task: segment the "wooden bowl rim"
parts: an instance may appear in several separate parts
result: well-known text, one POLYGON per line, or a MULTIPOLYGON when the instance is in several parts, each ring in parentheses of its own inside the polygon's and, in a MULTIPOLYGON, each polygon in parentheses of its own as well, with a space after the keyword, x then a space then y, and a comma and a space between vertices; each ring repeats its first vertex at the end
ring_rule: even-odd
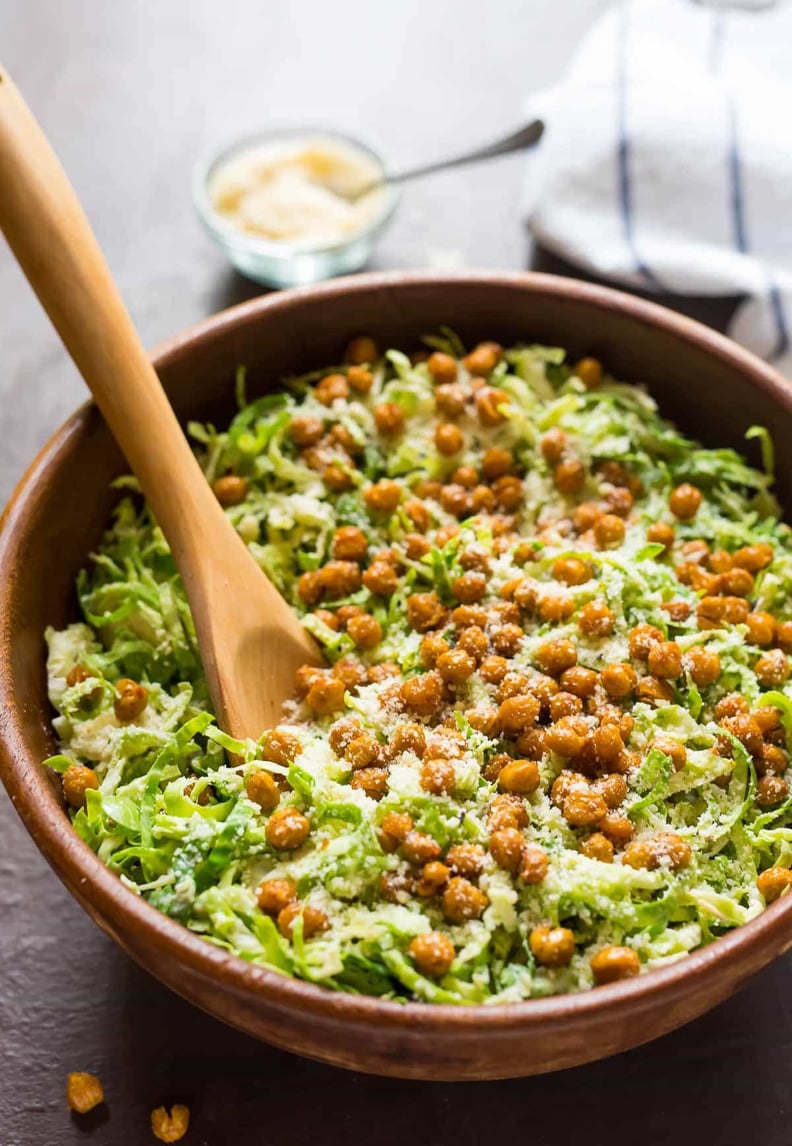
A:
MULTIPOLYGON (((455 1034, 473 1030, 509 1032, 515 1028, 551 1024, 555 1030, 596 1022, 607 1009, 613 1022, 656 1006, 661 995, 670 1007, 710 974, 715 966, 740 953, 753 967, 763 965, 762 950, 781 950, 792 944, 792 896, 782 898, 750 922, 679 961, 630 980, 577 993, 507 1004, 458 1006, 446 1004, 399 1003, 370 996, 345 994, 259 967, 208 943, 128 890, 75 833, 65 813, 56 806, 40 762, 26 745, 25 722, 43 714, 29 713, 16 701, 10 667, 10 619, 13 607, 13 570, 19 566, 24 540, 23 524, 57 471, 60 456, 74 434, 81 433, 94 405, 87 401, 53 435, 23 475, 0 520, 0 775, 16 808, 36 844, 63 881, 121 934, 135 930, 135 948, 173 958, 198 976, 217 980, 218 987, 241 998, 252 992, 285 1012, 293 1010, 337 1021, 382 1027, 396 1034, 400 1029, 417 1027, 453 1038, 455 1034)), ((649 301, 609 288, 551 275, 528 272, 448 271, 368 273, 260 297, 213 315, 159 345, 151 355, 158 368, 230 330, 256 320, 264 312, 298 309, 303 301, 379 291, 398 292, 415 284, 510 287, 619 314, 673 336, 736 368, 749 384, 767 392, 774 402, 792 411, 792 385, 755 355, 701 324, 649 301)))

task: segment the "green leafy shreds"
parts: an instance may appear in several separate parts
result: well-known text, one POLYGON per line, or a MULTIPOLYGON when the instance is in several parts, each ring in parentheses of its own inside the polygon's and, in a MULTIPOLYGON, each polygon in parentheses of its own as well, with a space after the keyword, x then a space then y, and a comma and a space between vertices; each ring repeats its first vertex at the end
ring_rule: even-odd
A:
MULTIPOLYGON (((380 769, 349 759, 329 741, 336 714, 309 719, 295 706, 277 732, 246 742, 215 727, 186 594, 171 554, 133 479, 119 478, 113 521, 76 585, 84 622, 48 634, 50 687, 60 751, 45 763, 62 777, 75 763, 93 767, 98 783, 73 816, 74 829, 130 889, 211 942, 251 962, 345 992, 446 1003, 510 1002, 592 986, 591 954, 610 944, 630 946, 646 969, 673 960, 751 919, 763 906, 756 876, 770 865, 792 866, 792 796, 761 805, 761 766, 714 714, 720 697, 737 692, 752 708, 778 708, 787 750, 792 750, 792 683, 766 689, 754 669, 761 653, 742 624, 704 630, 696 619, 702 592, 677 576, 685 542, 705 540, 714 551, 770 543, 774 560, 755 575, 751 606, 792 621, 792 536, 772 496, 773 444, 766 429, 752 426, 746 436, 760 445, 764 473, 754 469, 733 449, 704 449, 660 417, 649 394, 606 375, 589 391, 561 350, 528 344, 506 349, 486 381, 507 395, 493 427, 461 414, 464 446, 451 458, 437 452, 437 390, 426 362, 391 349, 371 367, 370 390, 323 405, 312 388, 323 376, 351 369, 339 364, 304 375, 261 397, 241 366, 234 379, 238 410, 226 429, 194 423, 188 427, 208 482, 233 473, 245 479, 245 497, 225 511, 255 560, 298 611, 347 689, 343 704, 388 766, 387 787, 373 799, 380 769), (442 622, 432 630, 453 648, 457 640, 458 580, 479 562, 486 575, 485 609, 513 611, 511 583, 529 579, 539 594, 569 598, 576 610, 596 599, 614 614, 611 634, 582 634, 575 615, 556 623, 522 609, 523 636, 509 658, 509 673, 535 679, 537 648, 551 636, 574 639, 579 667, 596 670, 630 660, 628 634, 635 625, 649 624, 679 643, 684 663, 667 702, 613 701, 632 722, 625 734, 627 796, 612 810, 638 841, 673 832, 691 852, 677 869, 664 857, 651 869, 631 867, 618 847, 612 863, 590 857, 581 845, 599 826, 573 827, 550 794, 565 761, 549 752, 538 763, 540 787, 526 795, 524 836, 547 854, 547 875, 535 884, 498 866, 490 849, 499 753, 518 749, 478 730, 473 711, 497 706, 479 674, 447 691, 443 726, 421 716, 428 739, 444 729, 455 771, 454 790, 432 794, 422 787, 421 768, 432 756, 392 750, 397 731, 409 717, 390 703, 396 669, 407 679, 426 671, 422 635, 407 623, 413 594, 436 594, 442 622), (383 825, 393 813, 407 817, 419 844, 427 836, 444 862, 452 845, 476 845, 485 853, 478 884, 487 904, 477 917, 455 921, 422 883, 422 860, 409 861, 383 825), (560 498, 540 439, 551 430, 586 467, 580 502, 619 499, 618 461, 632 481, 623 542, 605 549, 572 524, 577 500, 560 498), (360 572, 318 606, 365 610, 383 630, 376 649, 360 651, 339 618, 312 611, 310 578, 336 557, 333 538, 341 526, 361 530, 369 548, 360 572), (483 456, 492 447, 510 452, 524 491, 512 533, 504 506, 480 514, 497 487, 484 473, 483 456), (577 950, 567 967, 543 967, 531 948, 530 932, 539 923, 571 930, 577 950), (444 974, 424 975, 409 951, 414 937, 436 930, 453 943, 454 958, 444 974), (273 879, 316 910, 285 923, 262 909, 260 887, 273 879), (126 725, 114 714, 115 685, 124 676, 144 684, 148 702, 143 717, 126 725), (669 492, 682 481, 696 485, 705 497, 693 520, 679 521, 669 511, 669 492), (382 479, 399 483, 402 501, 393 514, 369 509, 362 492, 382 479), (721 671, 716 685, 697 684, 685 654, 702 647, 718 654, 721 671), (399 571, 396 591, 374 594, 362 572, 378 554, 399 571), (560 585, 554 571, 560 558, 585 562, 592 576, 580 584, 560 585), (404 433, 379 434, 375 408, 387 401, 404 417, 404 433), (299 448, 291 431, 296 416, 319 424, 316 450, 299 448), (284 848, 270 828, 275 815, 311 829, 284 848), (277 812, 253 800, 263 768, 277 785, 277 812), (467 508, 456 515, 431 490, 433 483, 454 483, 467 508), (674 526, 674 555, 646 536, 655 521, 674 526), (368 677, 357 689, 341 671, 356 657, 368 677), (345 489, 330 488, 322 474, 329 463, 347 478, 345 489), (669 737, 684 747, 683 762, 662 750, 669 737), (427 516, 418 529, 410 511, 419 499, 427 516), (71 669, 79 665, 91 673, 69 683, 71 669)), ((446 328, 424 340, 429 348, 456 357, 459 382, 470 384, 458 335, 446 328)))

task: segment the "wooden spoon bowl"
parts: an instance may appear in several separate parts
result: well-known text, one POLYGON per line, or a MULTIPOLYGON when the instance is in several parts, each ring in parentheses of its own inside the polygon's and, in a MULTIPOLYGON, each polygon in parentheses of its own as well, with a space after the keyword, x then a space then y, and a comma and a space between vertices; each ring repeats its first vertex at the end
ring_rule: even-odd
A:
MULTIPOLYGON (((396 1003, 339 994, 253 966, 200 939, 129 892, 76 836, 60 804, 57 785, 39 764, 53 750, 42 635, 47 624, 62 625, 76 615, 73 578, 104 529, 113 498, 108 483, 124 469, 123 459, 94 407, 88 404, 55 435, 21 481, 0 529, 0 771, 12 799, 41 851, 92 917, 152 974, 204 1009, 263 1040, 328 1062, 369 1072, 424 1079, 480 1079, 516 1076, 568 1067, 633 1047, 686 1023, 727 997, 792 943, 792 896, 778 901, 757 919, 680 962, 629 981, 579 994, 503 1006, 454 1007, 396 1003)), ((448 323, 468 342, 491 337, 507 343, 521 339, 566 346, 574 357, 588 352, 602 358, 618 377, 647 384, 664 411, 707 444, 745 447, 744 431, 755 422, 768 425, 778 441, 792 440, 792 387, 753 356, 696 323, 624 294, 548 276, 469 273, 368 275, 260 299, 212 318, 164 345, 154 359, 179 418, 208 418, 221 425, 231 416, 234 369, 245 362, 253 395, 275 385, 280 377, 337 361, 346 341, 357 333, 371 333, 385 346, 415 347, 421 334, 448 323)), ((792 455, 778 450, 778 492, 783 504, 792 505, 792 455)))

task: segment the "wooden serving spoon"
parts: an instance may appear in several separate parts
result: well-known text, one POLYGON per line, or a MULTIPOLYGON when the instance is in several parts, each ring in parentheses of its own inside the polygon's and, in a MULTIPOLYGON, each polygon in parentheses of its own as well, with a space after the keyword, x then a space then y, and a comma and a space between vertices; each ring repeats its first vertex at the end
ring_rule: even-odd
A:
POLYGON ((173 553, 187 593, 214 708, 221 726, 235 737, 256 739, 278 720, 283 701, 293 692, 295 669, 302 663, 321 664, 320 651, 285 601, 256 564, 209 487, 183 433, 118 292, 98 244, 73 189, 43 133, 8 74, 0 68, 0 228, 80 372, 136 476, 173 553))

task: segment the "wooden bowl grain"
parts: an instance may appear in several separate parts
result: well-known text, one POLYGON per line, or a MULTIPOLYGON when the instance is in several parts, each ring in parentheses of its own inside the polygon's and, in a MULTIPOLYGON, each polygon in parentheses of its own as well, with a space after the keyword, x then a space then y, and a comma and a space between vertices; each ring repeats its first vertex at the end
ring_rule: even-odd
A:
MULTIPOLYGON (((680 962, 637 979, 576 995, 501 1006, 460 1008, 396 1003, 335 993, 252 966, 208 944, 128 891, 75 835, 60 803, 57 784, 40 763, 54 748, 45 683, 43 632, 48 624, 61 625, 76 614, 73 580, 105 526, 113 498, 108 483, 126 467, 94 406, 87 404, 59 430, 22 478, 0 527, 0 772, 10 797, 42 853, 91 917, 146 969, 181 995, 234 1026, 280 1047, 350 1069, 416 1079, 494 1079, 557 1070, 622 1051, 675 1029, 728 997, 752 975, 792 945, 792 896, 782 899, 751 923, 680 962)), ((600 357, 618 377, 646 384, 665 412, 705 444, 745 447, 743 432, 755 422, 769 426, 778 441, 792 440, 792 387, 759 360, 712 331, 652 304, 606 289, 548 275, 469 273, 367 275, 259 299, 217 315, 168 342, 155 354, 155 363, 179 416, 224 421, 232 411, 234 370, 247 363, 251 395, 277 383, 278 378, 339 360, 344 343, 357 332, 371 333, 384 345, 415 346, 421 334, 449 324, 469 343, 479 338, 537 341, 600 357)), ((778 451, 778 491, 783 504, 792 505, 792 454, 778 451)))

